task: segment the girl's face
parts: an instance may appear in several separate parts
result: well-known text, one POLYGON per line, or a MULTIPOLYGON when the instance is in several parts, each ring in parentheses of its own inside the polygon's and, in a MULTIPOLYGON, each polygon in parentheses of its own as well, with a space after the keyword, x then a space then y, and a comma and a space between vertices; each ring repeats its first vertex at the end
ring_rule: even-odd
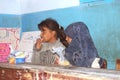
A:
POLYGON ((41 35, 40 35, 43 42, 52 42, 56 41, 56 32, 51 30, 46 27, 43 27, 43 30, 41 31, 41 35))
POLYGON ((71 43, 72 39, 71 37, 67 36, 66 37, 66 41, 69 43, 71 43))

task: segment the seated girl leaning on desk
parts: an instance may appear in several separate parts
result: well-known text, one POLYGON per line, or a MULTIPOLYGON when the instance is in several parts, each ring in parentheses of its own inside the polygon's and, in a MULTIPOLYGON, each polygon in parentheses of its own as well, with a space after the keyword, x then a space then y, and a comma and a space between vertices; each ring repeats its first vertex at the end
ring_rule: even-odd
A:
POLYGON ((42 38, 37 39, 35 45, 33 46, 33 50, 32 63, 37 64, 46 64, 44 65, 52 64, 67 65, 69 65, 69 63, 65 58, 64 56, 65 52, 65 48, 68 44, 65 38, 66 38, 63 27, 59 26, 59 24, 54 19, 48 18, 44 20, 39 24, 38 23, 38 27, 41 32, 40 37, 42 38))

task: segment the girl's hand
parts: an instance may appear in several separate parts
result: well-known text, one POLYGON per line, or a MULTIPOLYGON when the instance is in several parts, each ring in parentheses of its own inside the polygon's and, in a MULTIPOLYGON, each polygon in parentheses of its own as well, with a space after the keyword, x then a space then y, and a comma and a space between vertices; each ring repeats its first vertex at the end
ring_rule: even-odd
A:
POLYGON ((43 39, 39 38, 36 40, 35 47, 38 49, 40 49, 42 44, 43 39))

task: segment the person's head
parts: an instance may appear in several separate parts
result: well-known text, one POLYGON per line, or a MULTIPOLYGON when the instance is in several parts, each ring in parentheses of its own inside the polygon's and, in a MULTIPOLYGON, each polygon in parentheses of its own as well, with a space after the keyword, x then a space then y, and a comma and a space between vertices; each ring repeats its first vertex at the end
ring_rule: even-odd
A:
POLYGON ((60 40, 63 44, 63 45, 68 46, 68 44, 66 40, 66 35, 65 35, 63 27, 59 25, 57 21, 51 18, 48 18, 46 19, 39 23, 41 24, 38 24, 38 27, 41 32, 41 37, 43 40, 43 42, 52 42, 53 40, 53 42, 59 38, 60 40))
POLYGON ((66 35, 66 41, 70 44, 72 40, 72 38, 66 35))

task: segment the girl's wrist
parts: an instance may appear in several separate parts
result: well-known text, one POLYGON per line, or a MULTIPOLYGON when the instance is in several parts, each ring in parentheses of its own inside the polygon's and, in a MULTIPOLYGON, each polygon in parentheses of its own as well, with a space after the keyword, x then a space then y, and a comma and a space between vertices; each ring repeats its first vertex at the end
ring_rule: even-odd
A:
POLYGON ((39 44, 35 44, 35 46, 37 50, 41 49, 41 45, 39 44))

